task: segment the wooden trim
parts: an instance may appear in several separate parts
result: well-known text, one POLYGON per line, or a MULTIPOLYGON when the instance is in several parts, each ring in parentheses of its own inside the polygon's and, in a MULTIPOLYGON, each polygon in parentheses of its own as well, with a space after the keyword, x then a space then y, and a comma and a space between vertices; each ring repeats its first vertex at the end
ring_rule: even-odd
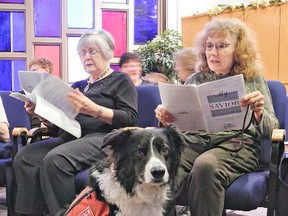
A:
POLYGON ((161 34, 166 30, 167 26, 166 20, 167 16, 167 4, 166 0, 158 0, 158 34, 161 34))
MULTIPOLYGON (((1 3, 1 11, 10 11, 8 12, 14 11, 12 12, 19 11, 25 11, 26 9, 26 8, 25 4, 9 4, 1 3)), ((32 0, 26 0, 26 3, 30 1, 32 0)))

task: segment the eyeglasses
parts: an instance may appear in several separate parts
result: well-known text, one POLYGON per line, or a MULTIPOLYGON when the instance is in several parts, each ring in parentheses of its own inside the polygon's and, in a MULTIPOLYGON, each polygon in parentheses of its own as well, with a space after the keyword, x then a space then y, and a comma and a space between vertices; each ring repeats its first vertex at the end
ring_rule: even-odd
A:
POLYGON ((215 44, 211 43, 207 43, 205 46, 206 51, 212 51, 215 46, 216 50, 223 50, 229 46, 230 45, 232 45, 227 43, 221 42, 220 42, 215 44))
POLYGON ((100 50, 92 49, 91 49, 87 51, 85 50, 80 51, 82 52, 78 52, 79 56, 82 58, 84 58, 87 54, 87 52, 89 56, 95 56, 98 52, 99 54, 100 50))

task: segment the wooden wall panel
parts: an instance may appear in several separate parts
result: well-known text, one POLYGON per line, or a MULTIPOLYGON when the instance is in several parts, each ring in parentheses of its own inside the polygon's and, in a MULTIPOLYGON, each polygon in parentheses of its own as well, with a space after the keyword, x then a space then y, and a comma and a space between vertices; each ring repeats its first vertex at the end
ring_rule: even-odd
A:
POLYGON ((279 76, 278 66, 279 54, 279 43, 280 20, 279 22, 280 6, 278 5, 274 7, 270 7, 255 9, 250 8, 244 11, 244 21, 247 25, 253 29, 256 34, 256 37, 259 44, 259 49, 264 65, 264 73, 266 79, 274 79, 278 80, 279 76))
POLYGON ((270 79, 279 80, 288 85, 288 8, 288 3, 274 3, 267 7, 261 7, 257 8, 250 6, 245 9, 244 8, 233 10, 227 10, 218 15, 213 15, 213 16, 201 14, 182 18, 182 28, 183 46, 185 47, 193 45, 197 33, 201 30, 205 23, 215 16, 224 17, 235 17, 245 22, 248 26, 254 30, 258 41, 260 54, 262 58, 264 66, 264 75, 266 79, 270 79))
POLYGON ((284 81, 287 86, 288 86, 288 4, 286 4, 281 6, 280 17, 280 35, 279 54, 279 80, 284 81))
POLYGON ((186 17, 182 18, 182 36, 183 46, 185 47, 189 47, 194 45, 194 42, 197 34, 202 28, 206 22, 210 20, 210 17, 205 15, 199 15, 199 16, 192 17, 194 16, 186 17))

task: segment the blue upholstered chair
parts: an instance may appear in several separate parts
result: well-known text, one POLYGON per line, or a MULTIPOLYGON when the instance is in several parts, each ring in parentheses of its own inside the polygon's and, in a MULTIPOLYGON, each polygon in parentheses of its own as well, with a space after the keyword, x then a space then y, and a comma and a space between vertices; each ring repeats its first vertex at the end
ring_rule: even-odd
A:
POLYGON ((22 144, 22 143, 26 142, 26 134, 30 127, 30 121, 26 111, 24 107, 24 103, 16 99, 9 96, 10 91, 0 91, 0 95, 2 99, 5 111, 10 125, 9 130, 10 134, 11 144, 13 143, 13 148, 5 148, 5 154, 10 156, 5 158, 0 159, 0 186, 6 186, 6 199, 8 210, 8 216, 13 215, 13 210, 11 198, 13 198, 8 194, 12 194, 15 189, 14 184, 14 176, 13 171, 11 166, 12 164, 12 158, 16 153, 18 149, 18 145, 22 144), (15 127, 20 128, 17 132, 17 136, 14 136, 12 132, 15 127))
MULTIPOLYGON (((278 175, 278 171, 280 159, 283 152, 283 142, 274 142, 271 146, 271 140, 262 140, 262 151, 258 169, 254 172, 243 175, 234 181, 227 189, 225 195, 225 209, 240 210, 246 211, 255 209, 261 206, 267 207, 267 215, 272 216, 279 206, 283 204, 283 205, 287 206, 283 200, 277 200, 279 184, 278 175)), ((286 88, 280 81, 267 81, 271 94, 276 117, 278 118, 280 124, 280 128, 285 129, 286 109, 286 105, 287 101, 286 96, 286 88)))
MULTIPOLYGON (((16 99, 9 96, 10 92, 11 91, 0 91, 0 95, 2 99, 5 111, 10 125, 9 129, 11 141, 18 143, 18 140, 13 139, 12 132, 13 128, 18 127, 26 127, 29 131, 30 127, 30 122, 28 116, 24 107, 24 103, 16 99)), ((5 174, 5 170, 7 166, 11 166, 12 162, 12 157, 7 157, 5 158, 0 159, 0 185, 6 185, 5 174)), ((3 153, 6 155, 10 155, 11 156, 12 154, 12 149, 8 148, 4 150, 7 151, 11 151, 11 152, 7 152, 3 153)))
MULTIPOLYGON (((139 117, 138 124, 137 126, 145 128, 146 127, 157 127, 158 125, 158 121, 156 117, 155 118, 155 113, 154 111, 158 104, 161 104, 161 101, 158 86, 154 85, 144 85, 140 86, 136 86, 136 88, 138 96, 138 113, 139 117)), ((88 169, 77 174, 75 179, 76 191, 79 192, 86 186, 86 184, 88 177, 88 169)))
POLYGON ((136 88, 138 96, 138 111, 139 117, 138 126, 143 128, 148 127, 157 127, 158 125, 158 121, 156 117, 155 118, 155 113, 154 111, 157 106, 157 105, 161 104, 161 101, 158 86, 154 85, 143 85, 139 86, 136 86, 136 88))

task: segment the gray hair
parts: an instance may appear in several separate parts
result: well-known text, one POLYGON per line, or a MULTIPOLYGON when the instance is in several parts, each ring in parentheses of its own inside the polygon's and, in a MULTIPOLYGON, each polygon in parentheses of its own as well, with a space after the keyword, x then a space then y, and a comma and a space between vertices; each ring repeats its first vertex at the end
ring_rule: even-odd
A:
POLYGON ((114 55, 115 44, 114 39, 110 32, 103 30, 99 30, 95 31, 88 31, 83 34, 80 39, 77 46, 77 51, 80 52, 83 47, 86 46, 92 46, 96 44, 98 45, 104 56, 107 61, 109 61, 114 55))

